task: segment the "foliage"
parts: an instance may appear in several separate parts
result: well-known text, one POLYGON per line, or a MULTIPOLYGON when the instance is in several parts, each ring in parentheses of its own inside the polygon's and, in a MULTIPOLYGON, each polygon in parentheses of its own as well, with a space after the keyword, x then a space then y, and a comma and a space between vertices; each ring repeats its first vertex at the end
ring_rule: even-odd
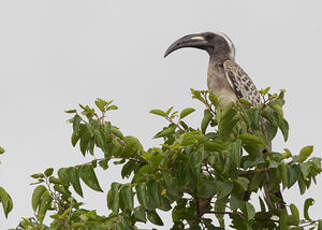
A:
MULTIPOLYGON (((0 202, 2 206, 6 219, 7 218, 9 213, 12 211, 13 207, 13 202, 11 197, 7 191, 1 186, 0 187, 0 202)), ((0 154, 3 154, 5 151, 0 145, 0 154)))
POLYGON ((287 148, 283 152, 267 151, 267 146, 280 130, 286 142, 288 137, 289 126, 283 114, 284 90, 277 94, 269 94, 269 88, 260 91, 264 102, 258 107, 253 107, 247 100, 243 99, 222 107, 219 98, 211 92, 191 90, 193 98, 201 102, 205 107, 200 128, 194 128, 187 124, 186 117, 196 111, 192 108, 186 108, 180 112, 174 111, 172 107, 164 111, 157 108, 150 112, 165 119, 170 122, 153 137, 163 139, 162 145, 145 150, 139 140, 132 136, 126 136, 110 122, 105 120, 110 111, 118 108, 112 102, 99 99, 95 101, 97 109, 80 105, 81 111, 71 110, 65 112, 74 115, 70 121, 73 127, 71 141, 73 146, 78 145, 83 156, 92 155, 95 159, 85 164, 59 169, 55 175, 52 168, 31 176, 36 180, 32 198, 32 207, 35 213, 35 217, 23 219, 16 229, 139 229, 136 224, 140 222, 163 226, 163 221, 159 215, 159 210, 171 212, 173 221, 172 230, 227 229, 226 216, 231 220, 230 227, 234 229, 303 229, 308 226, 322 230, 322 220, 311 220, 309 209, 314 202, 312 198, 305 200, 303 218, 295 204, 284 202, 275 195, 281 188, 289 189, 296 184, 303 195, 321 171, 321 158, 311 157, 313 146, 307 146, 301 149, 298 154, 293 154, 287 148), (111 211, 108 216, 98 215, 95 211, 82 208, 82 202, 77 201, 73 195, 72 191, 83 197, 82 181, 90 188, 98 192, 103 192, 95 172, 98 167, 107 170, 111 162, 122 167, 121 177, 130 179, 128 183, 113 182, 107 194, 107 208, 111 211), (250 195, 257 196, 261 208, 256 207, 250 195), (50 226, 44 225, 45 216, 50 216, 50 226), (259 191, 264 190, 264 197, 259 191))

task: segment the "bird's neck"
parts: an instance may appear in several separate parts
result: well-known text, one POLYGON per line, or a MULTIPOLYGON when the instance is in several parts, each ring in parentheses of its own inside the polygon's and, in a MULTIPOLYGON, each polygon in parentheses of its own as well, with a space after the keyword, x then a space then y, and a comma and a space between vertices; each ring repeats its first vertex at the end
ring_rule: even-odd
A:
POLYGON ((226 55, 210 55, 210 59, 209 62, 213 65, 222 65, 226 60, 230 60, 232 59, 228 56, 226 55))
POLYGON ((207 80, 208 88, 214 93, 222 98, 222 105, 225 105, 237 99, 235 94, 225 76, 224 67, 223 65, 225 61, 229 59, 229 58, 221 56, 210 56, 208 71, 208 76, 207 80))
POLYGON ((221 88, 222 86, 222 82, 225 80, 223 63, 228 59, 220 56, 210 56, 208 69, 208 87, 210 88, 221 88), (209 81, 214 81, 211 85, 213 85, 214 86, 210 87, 210 83, 209 81))

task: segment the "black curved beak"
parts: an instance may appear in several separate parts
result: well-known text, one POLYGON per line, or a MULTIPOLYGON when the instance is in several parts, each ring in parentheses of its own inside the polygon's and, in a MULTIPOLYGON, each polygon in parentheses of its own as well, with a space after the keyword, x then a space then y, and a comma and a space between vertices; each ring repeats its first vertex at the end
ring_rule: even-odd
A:
POLYGON ((191 35, 187 35, 179 39, 170 45, 168 49, 166 51, 164 55, 164 57, 166 57, 171 53, 178 49, 183 48, 189 47, 196 48, 204 49, 209 45, 207 40, 206 40, 202 34, 189 34, 191 35))

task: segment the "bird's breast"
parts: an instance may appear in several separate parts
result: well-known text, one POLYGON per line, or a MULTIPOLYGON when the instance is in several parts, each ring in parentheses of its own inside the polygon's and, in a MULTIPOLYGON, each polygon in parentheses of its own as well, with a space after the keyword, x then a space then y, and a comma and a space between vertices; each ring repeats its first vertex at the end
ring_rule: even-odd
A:
POLYGON ((208 88, 213 91, 216 95, 220 97, 222 101, 222 104, 225 105, 233 101, 234 101, 238 100, 233 90, 229 84, 224 74, 224 70, 219 67, 216 67, 216 65, 212 65, 212 63, 209 64, 208 72, 208 76, 207 80, 208 88))

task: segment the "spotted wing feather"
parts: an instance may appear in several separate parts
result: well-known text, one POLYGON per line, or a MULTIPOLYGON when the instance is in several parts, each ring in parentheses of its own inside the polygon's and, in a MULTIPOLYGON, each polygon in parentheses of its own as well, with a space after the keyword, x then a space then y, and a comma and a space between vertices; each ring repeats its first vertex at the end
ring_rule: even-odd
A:
POLYGON ((260 102, 260 96, 257 90, 255 85, 251 79, 243 69, 238 65, 234 62, 230 60, 228 60, 224 62, 224 70, 225 76, 227 79, 230 85, 233 89, 235 93, 238 98, 244 98, 248 100, 255 106, 257 106, 260 102))

